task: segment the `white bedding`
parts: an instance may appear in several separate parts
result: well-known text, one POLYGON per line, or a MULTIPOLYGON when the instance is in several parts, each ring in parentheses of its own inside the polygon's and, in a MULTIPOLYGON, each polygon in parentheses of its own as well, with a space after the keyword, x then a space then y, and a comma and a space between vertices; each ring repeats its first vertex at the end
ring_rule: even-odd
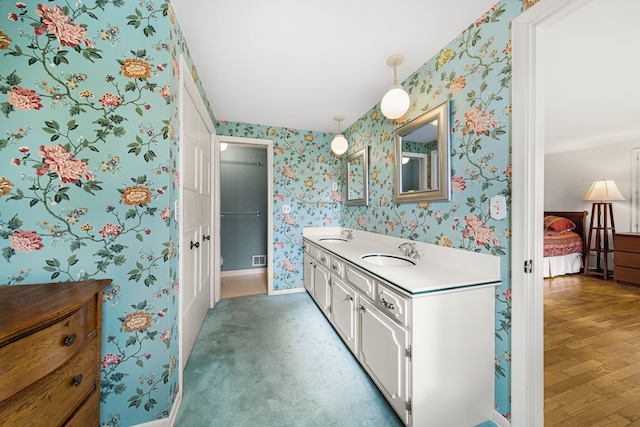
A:
POLYGON ((547 278, 567 274, 578 273, 582 271, 583 267, 582 254, 577 253, 562 256, 546 257, 543 258, 543 277, 547 278))

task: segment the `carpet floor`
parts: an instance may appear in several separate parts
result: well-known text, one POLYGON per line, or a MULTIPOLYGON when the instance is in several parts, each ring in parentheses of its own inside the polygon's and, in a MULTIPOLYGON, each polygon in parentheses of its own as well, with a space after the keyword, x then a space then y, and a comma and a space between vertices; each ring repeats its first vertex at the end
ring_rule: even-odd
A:
POLYGON ((228 427, 345 426, 402 426, 402 423, 306 292, 272 297, 262 295, 222 300, 208 313, 185 369, 184 378, 183 400, 175 423, 177 427, 224 426, 228 427))

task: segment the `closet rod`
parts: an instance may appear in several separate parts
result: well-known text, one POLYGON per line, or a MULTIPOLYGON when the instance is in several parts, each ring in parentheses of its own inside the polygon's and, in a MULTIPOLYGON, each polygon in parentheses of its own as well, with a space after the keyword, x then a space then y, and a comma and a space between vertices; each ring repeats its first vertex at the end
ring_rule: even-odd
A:
POLYGON ((231 164, 247 165, 258 166, 263 166, 265 165, 261 162, 256 162, 240 161, 224 160, 219 161, 222 163, 231 164))
POLYGON ((225 215, 242 214, 252 214, 258 216, 260 216, 260 210, 256 210, 258 211, 246 212, 236 211, 222 212, 221 213, 221 217, 224 217, 225 215))

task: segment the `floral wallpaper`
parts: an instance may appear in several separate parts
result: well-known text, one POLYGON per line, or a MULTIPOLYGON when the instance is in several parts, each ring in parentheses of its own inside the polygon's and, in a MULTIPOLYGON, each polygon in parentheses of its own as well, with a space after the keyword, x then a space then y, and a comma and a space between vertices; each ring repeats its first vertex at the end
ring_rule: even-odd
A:
POLYGON ((113 278, 104 295, 101 377, 101 422, 102 426, 133 425, 169 415, 178 389, 178 303, 179 291, 177 246, 178 231, 171 212, 180 175, 177 169, 177 101, 180 53, 191 59, 169 3, 161 1, 94 0, 86 2, 38 1, 0 2, 0 54, 3 60, 0 69, 0 241, 1 285, 14 285, 103 278, 113 278))
MULTIPOLYGON (((74 2, 31 0, 23 2, 0 1, 0 162, 0 285, 12 285, 109 277, 114 281, 105 291, 101 388, 101 422, 102 426, 133 425, 168 416, 178 391, 178 317, 179 279, 177 247, 179 231, 172 215, 173 202, 178 196, 178 84, 180 72, 189 72, 200 86, 196 69, 169 3, 162 0, 90 0, 74 2), (184 54, 189 70, 180 70, 179 54, 184 54)), ((503 283, 496 291, 496 410, 510 418, 510 343, 511 339, 510 220, 491 220, 487 201, 496 194, 511 197, 510 120, 511 53, 510 21, 538 0, 502 0, 402 83, 413 99, 408 115, 395 122, 383 118, 377 104, 344 133, 350 141, 350 151, 338 159, 329 149, 332 134, 255 124, 217 122, 217 134, 265 138, 274 140, 274 288, 280 290, 302 287, 302 228, 307 225, 345 226, 501 256, 503 283), (393 130, 448 99, 451 104, 452 201, 444 202, 393 205, 393 130), (370 147, 369 207, 343 207, 344 181, 344 156, 366 145, 370 147), (292 206, 291 214, 281 214, 284 203, 292 206)))
POLYGON ((219 121, 215 131, 220 135, 269 139, 273 141, 273 228, 273 287, 275 291, 303 287, 303 266, 302 231, 305 226, 341 226, 342 196, 340 189, 344 187, 344 157, 337 157, 331 152, 330 145, 333 135, 318 132, 243 123, 219 121), (291 214, 282 214, 282 207, 288 203, 291 207, 291 214), (337 191, 332 190, 333 182, 337 183, 337 191))

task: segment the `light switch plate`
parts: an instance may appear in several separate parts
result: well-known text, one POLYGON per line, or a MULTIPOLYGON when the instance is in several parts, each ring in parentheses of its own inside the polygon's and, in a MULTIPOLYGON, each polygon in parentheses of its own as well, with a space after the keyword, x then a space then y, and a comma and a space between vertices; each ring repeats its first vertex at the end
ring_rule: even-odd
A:
POLYGON ((332 189, 333 191, 337 191, 338 187, 338 186, 337 182, 333 182, 332 185, 332 189))
POLYGON ((282 210, 283 214, 290 214, 291 210, 291 206, 288 204, 286 204, 282 206, 282 210))

